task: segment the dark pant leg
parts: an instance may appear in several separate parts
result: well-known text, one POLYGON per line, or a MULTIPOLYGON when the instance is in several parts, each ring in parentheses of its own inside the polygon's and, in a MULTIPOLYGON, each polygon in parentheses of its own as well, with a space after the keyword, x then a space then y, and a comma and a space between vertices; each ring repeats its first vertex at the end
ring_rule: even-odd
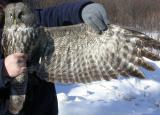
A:
POLYGON ((24 114, 25 115, 58 115, 58 106, 56 92, 54 84, 45 82, 46 81, 41 80, 38 78, 34 79, 31 79, 29 80, 30 84, 29 82, 28 87, 29 85, 27 93, 26 101, 24 105, 24 107, 22 111, 24 114), (34 82, 36 83, 33 83, 34 82))

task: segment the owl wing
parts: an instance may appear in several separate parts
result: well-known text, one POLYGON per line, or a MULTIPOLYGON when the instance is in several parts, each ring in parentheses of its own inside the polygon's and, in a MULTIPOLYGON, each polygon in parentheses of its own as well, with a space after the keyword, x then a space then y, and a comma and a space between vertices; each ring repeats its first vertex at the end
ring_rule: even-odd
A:
POLYGON ((153 53, 148 49, 153 48, 157 51, 160 47, 159 41, 153 39, 142 33, 132 30, 125 29, 119 26, 115 25, 109 25, 107 30, 101 35, 96 34, 90 27, 84 24, 79 24, 81 25, 53 28, 45 28, 45 32, 49 35, 54 42, 48 44, 54 47, 54 51, 49 52, 50 58, 41 59, 41 64, 45 68, 43 68, 47 73, 46 77, 43 73, 40 68, 38 74, 40 76, 45 76, 42 78, 50 82, 73 83, 86 83, 94 81, 104 80, 117 79, 118 75, 122 75, 128 77, 132 76, 140 78, 145 78, 144 74, 139 69, 140 66, 150 71, 154 71, 154 67, 148 62, 143 58, 145 57, 155 61, 160 60, 160 56, 153 53))

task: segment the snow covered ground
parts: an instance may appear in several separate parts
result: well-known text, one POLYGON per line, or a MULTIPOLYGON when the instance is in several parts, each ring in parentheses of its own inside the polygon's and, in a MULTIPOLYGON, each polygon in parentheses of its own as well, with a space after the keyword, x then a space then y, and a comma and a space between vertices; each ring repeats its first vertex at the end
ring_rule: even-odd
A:
POLYGON ((118 80, 106 81, 96 82, 85 85, 83 84, 78 84, 68 85, 56 84, 57 93, 59 105, 59 115, 160 115, 160 62, 150 62, 156 67, 156 71, 154 72, 149 72, 141 68, 146 76, 148 78, 144 80, 135 79, 137 78, 132 78, 126 79, 122 78, 118 80))

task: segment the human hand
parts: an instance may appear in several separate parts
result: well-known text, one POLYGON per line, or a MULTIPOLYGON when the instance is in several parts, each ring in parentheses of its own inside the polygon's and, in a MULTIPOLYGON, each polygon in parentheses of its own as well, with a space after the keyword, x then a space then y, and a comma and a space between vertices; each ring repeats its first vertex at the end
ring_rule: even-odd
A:
POLYGON ((27 69, 26 65, 27 57, 25 54, 21 53, 16 53, 12 54, 8 56, 4 59, 4 69, 5 75, 6 75, 12 78, 16 77, 21 74, 25 72, 27 69))
POLYGON ((82 9, 82 18, 84 22, 92 27, 96 32, 100 34, 101 32, 107 30, 107 26, 109 23, 109 22, 105 8, 103 7, 104 6, 98 3, 93 3, 91 4, 90 4, 86 6, 82 9))

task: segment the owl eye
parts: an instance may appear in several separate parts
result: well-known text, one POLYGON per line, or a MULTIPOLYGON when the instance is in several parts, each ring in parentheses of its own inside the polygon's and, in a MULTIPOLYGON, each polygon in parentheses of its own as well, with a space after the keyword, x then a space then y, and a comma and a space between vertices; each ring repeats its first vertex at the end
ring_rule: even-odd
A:
POLYGON ((10 18, 13 19, 13 17, 14 17, 12 13, 10 13, 10 18))
POLYGON ((24 15, 24 12, 20 12, 18 16, 19 20, 20 18, 21 20, 24 15))

